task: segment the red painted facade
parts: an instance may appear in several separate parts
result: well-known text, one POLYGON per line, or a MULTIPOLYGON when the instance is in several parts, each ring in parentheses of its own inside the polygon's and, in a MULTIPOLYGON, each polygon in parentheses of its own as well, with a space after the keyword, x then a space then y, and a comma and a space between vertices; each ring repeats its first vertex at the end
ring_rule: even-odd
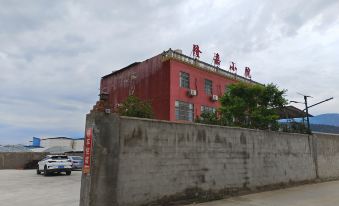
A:
POLYGON ((212 94, 216 95, 220 98, 223 94, 227 85, 239 81, 251 81, 244 78, 225 71, 220 72, 217 68, 179 53, 170 50, 140 63, 135 63, 127 67, 112 73, 103 77, 101 81, 101 85, 100 89, 101 93, 109 93, 109 104, 113 110, 129 96, 132 94, 144 100, 150 101, 156 119, 176 121, 175 101, 179 101, 194 104, 194 116, 199 116, 201 113, 201 106, 206 106, 216 108, 220 107, 220 101, 211 101, 211 95, 206 94, 205 89, 205 79, 212 80, 212 94), (189 89, 180 87, 180 72, 184 72, 189 74, 189 88, 197 91, 197 96, 189 96, 187 93, 189 89))
POLYGON ((201 112, 201 106, 206 106, 216 108, 220 107, 220 101, 211 101, 211 95, 206 94, 205 89, 205 79, 212 80, 212 94, 216 95, 220 98, 224 94, 226 86, 232 83, 236 83, 236 80, 226 78, 222 76, 215 73, 202 70, 196 68, 190 65, 179 62, 175 60, 170 60, 170 73, 171 77, 170 106, 170 120, 175 122, 175 101, 177 100, 194 104, 194 112, 195 116, 200 116, 201 112), (190 76, 190 89, 193 89, 197 91, 197 96, 192 96, 187 95, 188 88, 180 88, 180 72, 187 72, 190 76))

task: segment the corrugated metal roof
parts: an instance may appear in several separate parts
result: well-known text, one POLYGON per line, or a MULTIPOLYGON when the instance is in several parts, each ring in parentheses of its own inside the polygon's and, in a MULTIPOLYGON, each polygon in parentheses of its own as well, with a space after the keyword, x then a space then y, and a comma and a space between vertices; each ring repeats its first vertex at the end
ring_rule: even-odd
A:
POLYGON ((41 140, 54 139, 68 139, 73 140, 73 138, 65 137, 53 137, 49 138, 44 138, 41 140))
MULTIPOLYGON (((304 113, 304 111, 297 108, 293 106, 286 106, 282 108, 279 108, 275 109, 278 115, 279 115, 279 119, 287 119, 298 118, 302 118, 307 116, 305 111, 304 113)), ((310 113, 309 116, 309 117, 313 117, 310 113)))
POLYGON ((135 62, 125 67, 118 70, 114 71, 111 73, 102 77, 102 79, 106 78, 112 75, 114 75, 123 71, 134 66, 139 64, 141 62, 135 62))

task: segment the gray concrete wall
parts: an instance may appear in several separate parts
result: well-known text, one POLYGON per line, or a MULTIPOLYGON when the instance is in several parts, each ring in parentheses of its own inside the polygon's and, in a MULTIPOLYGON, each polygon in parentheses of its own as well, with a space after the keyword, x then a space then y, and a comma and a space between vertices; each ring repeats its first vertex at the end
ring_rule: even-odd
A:
POLYGON ((33 161, 38 161, 44 158, 48 153, 44 153, 26 152, 0 152, 0 169, 24 169, 26 165, 30 163, 33 161))
POLYGON ((316 144, 317 160, 319 177, 325 179, 329 179, 338 178, 339 176, 339 135, 319 134, 314 134, 315 137, 316 135, 316 144))
POLYGON ((91 160, 91 169, 89 174, 83 174, 81 182, 81 192, 80 205, 117 205, 117 184, 119 161, 119 145, 120 137, 119 139, 120 119, 114 115, 99 114, 93 115, 87 115, 86 122, 86 128, 93 127, 93 146, 91 160))
POLYGON ((214 199, 242 191, 249 191, 276 185, 285 185, 316 180, 318 174, 321 178, 338 176, 337 170, 339 163, 336 158, 338 149, 335 137, 324 135, 311 136, 299 134, 293 134, 197 124, 190 124, 122 117, 111 115, 95 113, 87 116, 86 128, 93 127, 93 151, 90 175, 83 175, 82 179, 81 200, 80 206, 95 206, 107 205, 130 206, 144 205, 155 203, 165 205, 169 202, 184 199, 214 199), (331 146, 330 155, 326 150, 331 146), (316 150, 320 150, 318 156, 316 150))

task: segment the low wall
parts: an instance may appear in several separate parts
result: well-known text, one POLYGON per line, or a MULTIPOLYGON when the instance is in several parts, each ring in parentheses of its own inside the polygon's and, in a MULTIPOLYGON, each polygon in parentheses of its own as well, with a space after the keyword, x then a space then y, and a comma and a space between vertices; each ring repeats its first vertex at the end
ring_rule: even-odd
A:
POLYGON ((313 134, 316 138, 316 142, 317 164, 318 173, 320 178, 327 179, 331 179, 335 178, 335 179, 339 177, 339 135, 319 134, 313 134))
POLYGON ((25 152, 24 152, 0 152, 0 169, 26 169, 31 168, 33 163, 38 161, 44 158, 48 153, 25 152))
POLYGON ((233 194, 242 191, 252 191, 267 187, 313 181, 319 178, 333 178, 339 176, 339 143, 338 136, 319 134, 311 136, 307 135, 245 129, 197 124, 190 124, 122 117, 111 114, 93 113, 87 116, 86 128, 93 128, 93 143, 90 174, 82 175, 81 197, 80 206, 116 205, 121 206, 133 206, 153 204, 160 204, 165 205, 173 201, 192 199, 203 200, 217 199, 229 194, 233 194))

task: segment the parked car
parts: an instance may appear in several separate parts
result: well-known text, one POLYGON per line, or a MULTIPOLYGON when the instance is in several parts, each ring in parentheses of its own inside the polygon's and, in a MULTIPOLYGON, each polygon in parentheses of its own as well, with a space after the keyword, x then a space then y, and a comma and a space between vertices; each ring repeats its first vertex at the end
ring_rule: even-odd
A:
POLYGON ((71 175, 72 165, 72 163, 68 156, 64 155, 47 155, 44 159, 38 162, 37 169, 37 174, 41 174, 42 171, 45 176, 46 176, 51 173, 58 172, 56 173, 65 172, 66 174, 67 175, 71 175))
POLYGON ((72 162, 72 168, 73 170, 78 169, 82 169, 83 165, 83 158, 80 156, 68 156, 68 157, 72 162))

